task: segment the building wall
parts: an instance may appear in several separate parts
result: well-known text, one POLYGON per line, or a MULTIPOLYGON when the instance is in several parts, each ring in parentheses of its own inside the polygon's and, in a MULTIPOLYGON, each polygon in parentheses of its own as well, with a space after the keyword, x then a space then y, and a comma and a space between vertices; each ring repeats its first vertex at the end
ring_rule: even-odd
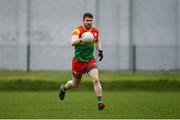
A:
POLYGON ((180 1, 172 0, 134 0, 132 6, 132 40, 135 45, 137 45, 137 69, 142 69, 140 70, 146 69, 150 70, 157 69, 177 69, 177 65, 178 61, 177 58, 178 52, 177 54, 178 49, 177 48, 179 40, 178 35, 178 2, 180 1))
MULTIPOLYGON (((17 70, 26 70, 28 58, 27 55, 27 45, 30 44, 30 56, 29 58, 31 70, 71 70, 71 60, 73 56, 73 48, 70 44, 71 31, 82 22, 82 16, 84 12, 89 11, 94 14, 94 25, 100 29, 100 37, 104 51, 104 57, 103 62, 98 63, 98 67, 103 70, 132 70, 133 66, 135 66, 137 70, 177 70, 180 66, 180 41, 179 37, 180 11, 180 0, 97 0, 43 0, 0 0, 0 69, 17 70), (135 55, 131 46, 136 45, 135 55)), ((95 56, 97 57, 97 52, 95 52, 95 56)))

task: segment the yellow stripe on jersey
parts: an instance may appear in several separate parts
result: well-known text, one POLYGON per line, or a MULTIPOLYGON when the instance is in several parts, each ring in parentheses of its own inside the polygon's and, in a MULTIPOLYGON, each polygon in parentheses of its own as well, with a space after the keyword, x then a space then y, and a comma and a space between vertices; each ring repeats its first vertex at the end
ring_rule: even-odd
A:
POLYGON ((75 35, 73 34, 79 35, 80 34, 80 30, 77 28, 72 31, 72 35, 75 35))

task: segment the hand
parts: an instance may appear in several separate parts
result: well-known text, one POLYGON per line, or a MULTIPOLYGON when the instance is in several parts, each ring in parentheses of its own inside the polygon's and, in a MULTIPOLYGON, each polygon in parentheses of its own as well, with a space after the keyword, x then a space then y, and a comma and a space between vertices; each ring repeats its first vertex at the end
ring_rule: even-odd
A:
POLYGON ((82 38, 79 38, 79 43, 82 42, 82 38))
POLYGON ((99 50, 99 55, 98 53, 99 60, 100 62, 103 58, 103 51, 101 50, 99 50))

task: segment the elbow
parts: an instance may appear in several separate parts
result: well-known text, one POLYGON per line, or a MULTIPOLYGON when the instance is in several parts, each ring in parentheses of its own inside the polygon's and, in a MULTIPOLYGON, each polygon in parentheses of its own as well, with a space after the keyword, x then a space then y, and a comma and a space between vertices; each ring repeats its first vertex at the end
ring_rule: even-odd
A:
POLYGON ((70 43, 72 44, 70 45, 75 46, 75 43, 73 42, 70 43))

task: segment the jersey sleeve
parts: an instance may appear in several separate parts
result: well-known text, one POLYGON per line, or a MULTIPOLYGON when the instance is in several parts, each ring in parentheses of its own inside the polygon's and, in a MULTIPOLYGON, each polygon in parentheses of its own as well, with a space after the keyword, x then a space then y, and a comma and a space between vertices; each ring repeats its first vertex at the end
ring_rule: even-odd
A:
POLYGON ((96 28, 97 32, 97 38, 99 38, 99 30, 100 29, 96 28))
POLYGON ((77 28, 72 31, 72 35, 80 35, 80 30, 77 28))

